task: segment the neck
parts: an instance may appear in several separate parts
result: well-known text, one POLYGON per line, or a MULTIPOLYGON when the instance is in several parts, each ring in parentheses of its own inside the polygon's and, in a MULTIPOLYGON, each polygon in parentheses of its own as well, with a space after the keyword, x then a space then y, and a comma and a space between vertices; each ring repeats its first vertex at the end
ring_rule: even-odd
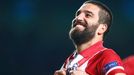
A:
POLYGON ((98 39, 93 39, 87 42, 80 45, 75 45, 76 49, 78 53, 91 46, 99 41, 102 41, 102 38, 98 39))

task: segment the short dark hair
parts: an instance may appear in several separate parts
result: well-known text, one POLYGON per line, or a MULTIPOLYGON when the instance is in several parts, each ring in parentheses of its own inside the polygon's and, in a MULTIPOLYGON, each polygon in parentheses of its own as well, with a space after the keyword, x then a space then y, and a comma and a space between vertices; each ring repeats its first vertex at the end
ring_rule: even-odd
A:
POLYGON ((85 4, 90 3, 98 6, 101 10, 99 12, 99 21, 98 22, 103 24, 107 24, 107 28, 108 27, 105 33, 104 34, 104 35, 108 32, 110 28, 112 23, 113 17, 111 10, 104 4, 103 3, 98 1, 89 0, 83 3, 85 4))

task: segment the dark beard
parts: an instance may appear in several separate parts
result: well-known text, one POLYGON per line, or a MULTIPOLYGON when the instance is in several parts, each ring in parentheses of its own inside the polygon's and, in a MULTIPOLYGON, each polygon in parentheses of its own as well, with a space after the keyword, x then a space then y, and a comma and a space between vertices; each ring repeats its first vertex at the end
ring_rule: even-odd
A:
POLYGON ((87 27, 82 31, 81 31, 78 29, 71 30, 69 35, 71 39, 76 45, 80 45, 89 41, 93 39, 95 35, 96 30, 98 27, 98 25, 92 25, 91 27, 87 27))

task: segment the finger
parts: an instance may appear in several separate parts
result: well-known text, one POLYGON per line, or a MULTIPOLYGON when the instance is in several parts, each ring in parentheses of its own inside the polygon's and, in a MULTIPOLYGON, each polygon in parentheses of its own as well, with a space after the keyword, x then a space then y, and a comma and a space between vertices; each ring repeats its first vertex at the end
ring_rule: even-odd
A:
POLYGON ((66 71, 66 69, 64 68, 60 70, 66 71))
POLYGON ((71 75, 74 75, 75 73, 74 69, 73 71, 72 69, 70 72, 71 75))
POLYGON ((77 71, 81 71, 81 69, 79 68, 77 68, 77 71))
POLYGON ((89 75, 85 72, 80 70, 71 70, 70 73, 72 75, 89 75))
POLYGON ((54 75, 65 75, 67 73, 63 70, 59 70, 55 71, 54 75))

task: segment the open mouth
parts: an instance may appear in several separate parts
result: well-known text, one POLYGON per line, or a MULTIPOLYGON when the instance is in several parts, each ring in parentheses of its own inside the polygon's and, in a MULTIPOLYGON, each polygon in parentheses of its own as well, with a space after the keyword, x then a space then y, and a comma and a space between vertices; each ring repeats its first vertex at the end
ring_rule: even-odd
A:
POLYGON ((86 28, 82 25, 78 24, 74 27, 74 29, 78 29, 78 30, 82 31, 86 28))
POLYGON ((77 23, 78 24, 74 24, 73 27, 79 26, 83 27, 87 27, 86 26, 85 24, 77 23))
POLYGON ((73 20, 72 23, 73 23, 72 27, 80 26, 87 27, 87 23, 83 21, 75 20, 73 20))
POLYGON ((75 27, 84 27, 84 26, 80 24, 76 24, 78 25, 75 25, 75 27))
POLYGON ((77 22, 79 21, 73 23, 73 27, 76 27, 77 25, 80 26, 87 27, 86 23, 82 22, 77 22))

